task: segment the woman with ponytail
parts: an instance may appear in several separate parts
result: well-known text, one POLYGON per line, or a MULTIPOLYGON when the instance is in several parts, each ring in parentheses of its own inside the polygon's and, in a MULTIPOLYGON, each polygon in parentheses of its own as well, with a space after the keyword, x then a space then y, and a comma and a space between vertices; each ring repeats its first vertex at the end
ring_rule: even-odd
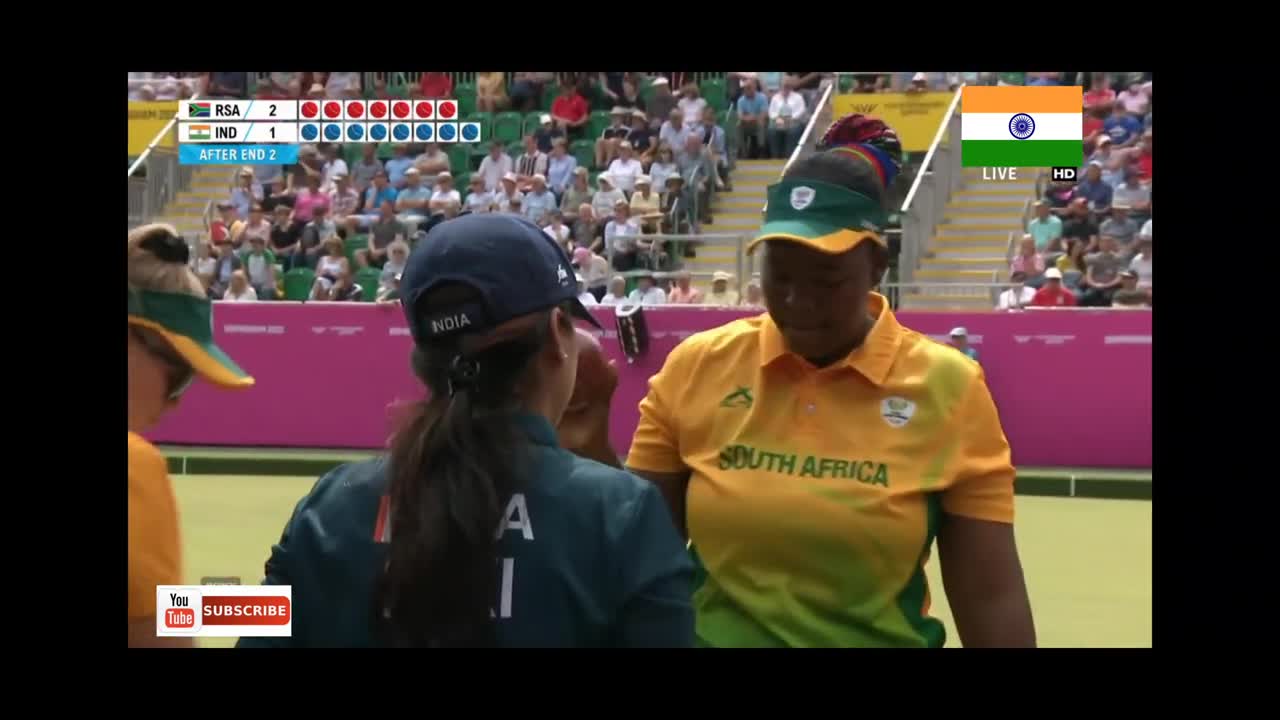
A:
POLYGON ((128 576, 129 646, 191 646, 190 638, 156 638, 156 585, 183 585, 178 516, 165 458, 139 434, 153 427, 164 413, 174 408, 197 374, 218 387, 237 389, 253 386, 253 379, 212 343, 211 304, 201 281, 189 267, 189 248, 169 225, 152 224, 135 229, 128 234, 128 576))
POLYGON ((574 398, 576 384, 616 385, 616 371, 589 364, 600 357, 592 335, 574 328, 575 319, 599 327, 579 302, 575 272, 564 250, 530 221, 509 215, 472 214, 436 225, 412 253, 401 278, 401 301, 414 342, 410 364, 430 396, 409 410, 393 438, 388 458, 345 465, 324 476, 299 504, 266 563, 266 584, 292 584, 293 621, 291 638, 243 638, 238 646, 348 647, 689 646, 693 642, 692 565, 658 488, 630 474, 563 450, 559 438, 585 445, 561 420, 591 417, 574 398), (592 372, 579 377, 580 353, 592 372))
POLYGON ((944 583, 960 639, 967 647, 1032 646, 1036 639, 1012 527, 1014 474, 1010 452, 980 366, 953 349, 901 326, 876 286, 888 266, 884 197, 898 174, 902 149, 893 130, 876 118, 856 114, 839 120, 827 131, 818 152, 798 160, 769 192, 765 223, 749 249, 763 250, 763 294, 767 312, 692 336, 672 351, 650 383, 626 466, 661 487, 706 576, 695 594, 698 641, 711 646, 940 647, 946 642, 943 624, 929 614, 931 593, 924 570, 936 537, 944 583))

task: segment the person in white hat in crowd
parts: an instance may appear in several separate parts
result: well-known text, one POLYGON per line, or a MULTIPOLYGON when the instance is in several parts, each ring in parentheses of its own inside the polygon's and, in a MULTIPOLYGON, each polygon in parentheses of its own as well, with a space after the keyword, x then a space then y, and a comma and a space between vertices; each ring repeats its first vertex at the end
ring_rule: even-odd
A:
POLYGON ((652 179, 647 175, 641 175, 636 178, 635 185, 635 190, 630 199, 631 216, 640 224, 644 232, 652 233, 656 232, 662 218, 661 203, 660 197, 652 191, 652 179))
POLYGON ((1117 309, 1136 310, 1149 308, 1151 304, 1151 297, 1148 291, 1137 288, 1138 275, 1134 270, 1127 269, 1121 272, 1122 285, 1116 291, 1112 297, 1110 306, 1117 309))
POLYGON ((558 203, 573 181, 573 173, 578 168, 576 158, 567 152, 567 141, 561 136, 553 142, 548 161, 548 167, 546 175, 548 187, 555 196, 558 203))
POLYGON ((541 175, 545 178, 548 166, 548 156, 539 150, 533 135, 526 135, 523 140, 524 146, 524 152, 515 160, 515 173, 517 177, 517 188, 523 192, 528 192, 532 185, 532 179, 534 175, 541 175))
POLYGON ((688 196, 684 191, 685 185, 683 177, 678 171, 667 176, 665 180, 665 192, 663 196, 661 227, 662 232, 668 234, 688 234, 693 231, 694 221, 688 196))
POLYGON ((489 152, 482 160, 477 172, 484 180, 484 188, 491 193, 496 193, 500 191, 502 178, 508 174, 514 172, 514 163, 510 155, 506 154, 504 141, 499 138, 492 138, 489 152))
POLYGON ((616 205, 619 201, 626 203, 627 201, 624 194, 616 188, 614 180, 610 174, 606 172, 597 177, 597 190, 593 197, 591 205, 596 215, 603 218, 612 216, 616 205))
POLYGON ((230 197, 231 204, 235 206, 240 217, 247 217, 251 205, 262 202, 264 197, 261 184, 256 182, 253 168, 246 166, 241 168, 237 175, 237 185, 233 190, 230 197))
POLYGON ((631 111, 631 128, 626 137, 627 142, 631 144, 642 164, 645 168, 652 162, 657 149, 657 144, 656 140, 657 134, 648 124, 647 116, 644 110, 637 108, 631 111))
POLYGON ((534 133, 536 145, 542 152, 551 154, 556 140, 564 140, 567 146, 568 139, 564 129, 555 125, 551 115, 544 113, 539 117, 540 126, 534 133))
POLYGON ((621 304, 627 302, 626 287, 626 279, 620 275, 615 275, 609 281, 607 291, 601 299, 599 304, 608 306, 621 304))
POLYGON ((762 310, 766 309, 762 288, 760 281, 756 279, 752 279, 746 285, 744 289, 745 293, 741 301, 741 307, 758 310, 762 310))
POLYGON ((425 221, 429 215, 429 204, 433 193, 422 182, 419 170, 415 167, 410 167, 404 173, 406 186, 398 193, 395 208, 401 222, 413 225, 410 229, 411 233, 416 230, 416 225, 425 221))
POLYGON ((911 94, 924 93, 929 91, 929 81, 925 72, 916 72, 911 78, 910 85, 906 88, 905 92, 911 94))
POLYGON ((1017 310, 1030 305, 1035 295, 1036 290, 1026 285, 1027 272, 1020 270, 1014 270, 1010 276, 1011 286, 1000 294, 996 307, 997 310, 1017 310))
POLYGON ((667 303, 667 297, 665 291, 656 285, 654 274, 648 270, 641 270, 636 276, 636 286, 628 296, 628 302, 645 305, 663 305, 667 303))
POLYGON ((627 140, 622 140, 618 146, 619 156, 610 163, 608 173, 613 179, 619 189, 628 195, 634 191, 636 178, 644 174, 641 162, 635 157, 632 145, 627 140))
POLYGON ((627 108, 618 106, 612 108, 610 118, 611 124, 603 129, 600 136, 595 143, 595 152, 596 166, 602 168, 607 167, 618 154, 618 145, 627 138, 631 128, 627 121, 631 111, 627 108))
POLYGON ((966 356, 975 361, 979 360, 977 350, 970 345, 967 329, 963 327, 955 327, 950 332, 948 344, 966 356))
POLYGON ((464 211, 472 213, 485 213, 494 211, 495 207, 494 194, 484 188, 484 178, 479 172, 470 176, 469 187, 469 192, 464 201, 464 211))
POLYGON ((502 177, 499 190, 494 195, 494 202, 497 212, 504 213, 514 212, 512 206, 521 204, 523 200, 523 193, 517 189, 517 176, 512 172, 508 172, 502 177))
POLYGON ((1044 284, 1033 296, 1030 306, 1039 307, 1072 307, 1077 305, 1077 300, 1075 294, 1064 286, 1062 273, 1057 267, 1051 267, 1044 272, 1044 284))
POLYGON ((359 218, 358 213, 360 202, 360 193, 352 187, 351 179, 345 172, 337 171, 332 178, 334 187, 330 194, 330 203, 331 213, 335 223, 350 234, 354 234, 359 229, 359 218))
POLYGON ((586 280, 581 273, 575 273, 575 278, 577 282, 579 294, 578 299, 583 306, 594 306, 599 304, 594 295, 587 290, 586 280))
POLYGON ((647 102, 646 110, 651 128, 659 129, 677 106, 677 100, 671 91, 670 84, 667 78, 659 76, 653 79, 651 84, 652 94, 647 102))
POLYGON ((549 220, 548 215, 557 209, 555 195, 548 190, 546 177, 541 174, 535 174, 531 177, 530 188, 525 194, 522 205, 525 216, 533 223, 542 226, 549 220))
POLYGON ((728 307, 739 306, 739 297, 738 292, 728 287, 734 276, 730 273, 723 271, 715 271, 712 276, 711 290, 704 297, 704 304, 728 307))
POLYGON ((453 184, 453 175, 447 170, 438 173, 429 206, 433 215, 442 216, 447 219, 456 216, 460 210, 462 202, 460 194, 453 184))

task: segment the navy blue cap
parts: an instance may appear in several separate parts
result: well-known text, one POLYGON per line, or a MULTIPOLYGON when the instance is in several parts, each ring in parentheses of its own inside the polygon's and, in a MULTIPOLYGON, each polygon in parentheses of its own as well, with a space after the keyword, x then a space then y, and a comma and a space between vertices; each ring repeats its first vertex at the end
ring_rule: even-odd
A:
POLYGON ((415 342, 425 342, 462 332, 484 331, 521 316, 545 310, 568 301, 572 303, 572 314, 598 328, 602 327, 580 303, 575 271, 564 249, 533 223, 518 215, 484 213, 464 215, 438 224, 419 242, 406 262, 401 281, 401 302, 415 342), (444 283, 459 283, 475 289, 480 301, 433 311, 429 316, 414 311, 420 297, 444 283))

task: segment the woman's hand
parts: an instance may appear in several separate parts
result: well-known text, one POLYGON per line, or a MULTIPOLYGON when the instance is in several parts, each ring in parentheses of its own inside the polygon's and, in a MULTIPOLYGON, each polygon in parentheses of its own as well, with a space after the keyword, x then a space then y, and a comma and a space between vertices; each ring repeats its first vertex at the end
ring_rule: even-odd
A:
POLYGON ((615 361, 608 361, 598 340, 589 331, 577 330, 576 337, 579 352, 577 376, 573 392, 557 429, 561 446, 581 456, 614 466, 618 466, 618 459, 609 444, 609 417, 612 397, 618 385, 618 373, 615 361))

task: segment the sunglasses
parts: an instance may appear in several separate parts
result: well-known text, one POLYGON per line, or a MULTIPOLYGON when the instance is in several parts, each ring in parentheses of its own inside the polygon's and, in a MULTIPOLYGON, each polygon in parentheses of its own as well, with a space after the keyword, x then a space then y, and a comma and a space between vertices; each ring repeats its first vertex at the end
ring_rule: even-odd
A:
POLYGON ((151 353, 162 360, 168 369, 167 376, 167 400, 176 401, 184 394, 194 381, 195 371, 187 361, 174 351, 170 345, 160 337, 136 328, 131 328, 138 341, 151 353))

